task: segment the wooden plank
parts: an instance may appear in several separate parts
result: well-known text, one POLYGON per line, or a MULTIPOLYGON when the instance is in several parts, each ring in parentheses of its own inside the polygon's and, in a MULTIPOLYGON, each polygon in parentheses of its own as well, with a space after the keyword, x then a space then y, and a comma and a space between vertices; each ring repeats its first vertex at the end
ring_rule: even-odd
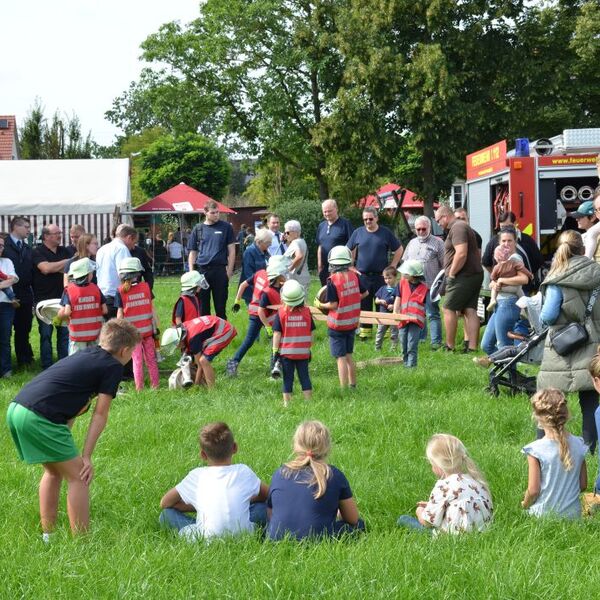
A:
MULTIPOLYGON (((387 325, 398 325, 400 322, 408 320, 412 317, 408 315, 395 313, 383 313, 375 311, 360 311, 360 324, 387 325)), ((326 314, 319 309, 313 306, 309 306, 311 314, 316 321, 326 321, 326 314)), ((267 308, 271 310, 275 310, 279 309, 281 305, 269 305, 267 308)))
POLYGON ((371 366, 383 366, 401 364, 403 363, 403 357, 380 357, 378 358, 370 359, 362 361, 358 361, 355 366, 360 369, 371 366))

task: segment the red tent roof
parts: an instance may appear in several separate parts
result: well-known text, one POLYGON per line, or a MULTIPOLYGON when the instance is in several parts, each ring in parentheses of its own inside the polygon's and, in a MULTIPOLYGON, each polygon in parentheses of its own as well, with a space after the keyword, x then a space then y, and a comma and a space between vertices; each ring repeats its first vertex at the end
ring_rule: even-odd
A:
MULTIPOLYGON (((417 197, 415 193, 408 189, 404 188, 406 192, 402 204, 402 209, 423 208, 423 200, 417 197)), ((403 188, 395 183, 388 183, 381 187, 376 192, 377 195, 382 196, 389 194, 393 191, 397 191, 399 193, 403 188)), ((375 195, 369 195, 360 199, 358 202, 359 207, 372 206, 379 208, 379 203, 375 195)))
MULTIPOLYGON (((213 199, 182 182, 141 205, 134 208, 134 211, 141 212, 148 212, 152 211, 161 212, 202 212, 206 203, 213 200, 213 199)), ((223 204, 217 202, 218 207, 221 212, 226 213, 236 214, 236 212, 223 204)))

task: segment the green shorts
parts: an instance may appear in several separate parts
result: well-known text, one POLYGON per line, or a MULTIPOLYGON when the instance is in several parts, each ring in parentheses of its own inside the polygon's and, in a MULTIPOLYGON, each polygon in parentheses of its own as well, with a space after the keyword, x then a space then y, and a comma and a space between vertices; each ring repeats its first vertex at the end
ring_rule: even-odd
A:
POLYGON ((478 299, 483 281, 483 272, 470 275, 458 275, 452 279, 447 279, 444 300, 444 308, 449 310, 458 311, 462 311, 466 309, 477 309, 478 299))
POLYGON ((54 423, 19 404, 10 402, 7 413, 7 423, 20 458, 30 464, 62 462, 67 461, 79 456, 71 431, 67 425, 54 423))

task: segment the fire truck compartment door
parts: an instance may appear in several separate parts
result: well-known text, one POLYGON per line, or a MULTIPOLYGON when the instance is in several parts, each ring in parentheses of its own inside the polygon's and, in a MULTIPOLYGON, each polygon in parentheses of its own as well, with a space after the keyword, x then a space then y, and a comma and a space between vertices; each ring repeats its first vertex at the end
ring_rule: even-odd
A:
POLYGON ((492 182, 489 178, 469 183, 468 184, 467 194, 469 217, 471 227, 481 235, 484 249, 490 238, 492 223, 492 214, 491 187, 492 182))
POLYGON ((585 167, 568 169, 540 169, 538 172, 540 179, 562 179, 566 178, 573 179, 587 177, 597 177, 598 175, 596 168, 585 165, 585 167))

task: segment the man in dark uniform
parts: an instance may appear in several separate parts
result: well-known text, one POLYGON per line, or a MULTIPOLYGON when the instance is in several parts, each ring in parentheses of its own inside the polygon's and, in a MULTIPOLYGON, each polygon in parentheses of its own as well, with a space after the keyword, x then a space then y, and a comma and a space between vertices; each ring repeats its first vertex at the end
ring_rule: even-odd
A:
POLYGON ((349 221, 339 216, 336 200, 328 199, 322 203, 322 212, 325 219, 319 223, 316 236, 316 240, 318 247, 318 266, 319 278, 322 286, 326 285, 329 274, 328 254, 333 247, 338 246, 345 246, 353 232, 353 227, 349 221))
POLYGON ((209 284, 209 288, 200 290, 201 315, 210 315, 211 292, 214 305, 215 314, 221 318, 226 320, 226 308, 229 281, 232 276, 235 262, 235 238, 232 226, 228 223, 219 219, 219 211, 217 203, 213 201, 208 201, 204 208, 206 216, 204 223, 196 225, 191 234, 188 242, 189 254, 188 258, 190 270, 197 269, 206 279, 209 284))

